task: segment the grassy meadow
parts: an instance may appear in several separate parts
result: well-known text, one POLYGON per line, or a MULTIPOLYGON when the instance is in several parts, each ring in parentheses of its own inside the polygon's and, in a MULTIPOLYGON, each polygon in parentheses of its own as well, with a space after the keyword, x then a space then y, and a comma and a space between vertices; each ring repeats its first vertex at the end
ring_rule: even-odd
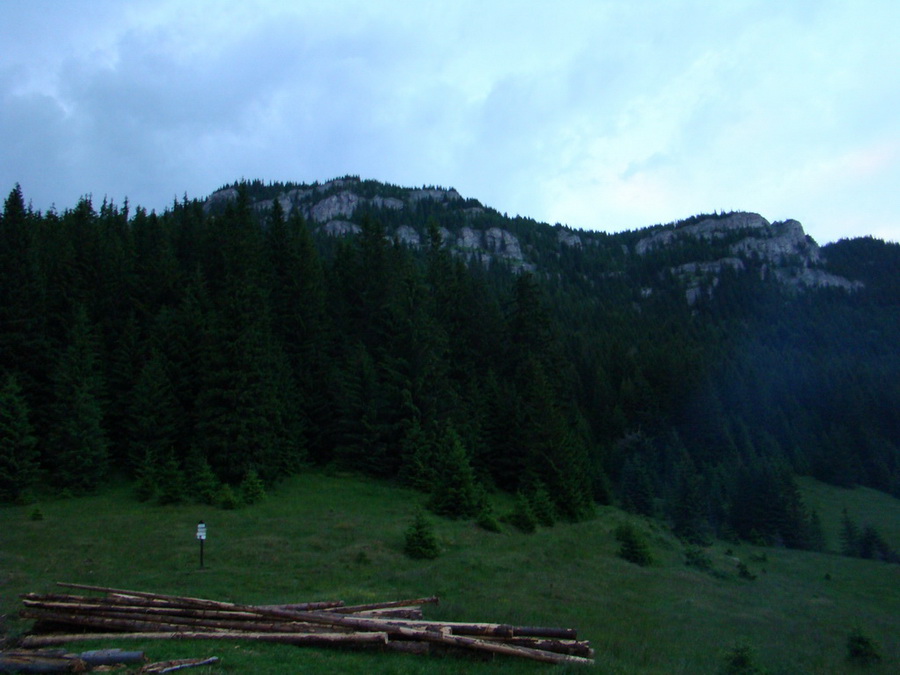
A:
MULTIPOLYGON (((490 661, 464 656, 425 657, 390 653, 337 651, 255 643, 148 641, 140 643, 71 645, 74 650, 108 647, 143 649, 151 660, 219 655, 221 663, 192 673, 514 673, 567 672, 690 674, 744 672, 799 674, 858 673, 862 668, 847 661, 847 639, 855 628, 878 643, 883 660, 864 672, 900 672, 900 565, 850 559, 827 553, 811 553, 718 542, 704 551, 712 568, 706 571, 685 565, 685 548, 662 525, 607 507, 598 508, 594 519, 574 525, 560 524, 526 536, 506 527, 501 534, 488 533, 471 523, 432 518, 443 554, 432 562, 411 560, 402 553, 404 534, 423 495, 354 476, 310 473, 282 483, 258 505, 230 512, 196 505, 150 506, 136 502, 126 486, 96 496, 43 501, 32 505, 0 508, 0 610, 7 634, 25 633, 31 624, 16 617, 20 592, 52 592, 57 580, 260 604, 340 599, 350 603, 438 595, 442 603, 425 607, 426 618, 572 627, 596 649, 595 668, 549 666, 500 656, 490 661), (656 562, 642 568, 618 558, 615 528, 630 522, 646 539, 656 562), (726 655, 746 647, 757 670, 726 671, 726 655), (200 519, 208 524, 204 569, 200 569, 196 525, 200 519), (738 575, 738 561, 745 564, 753 580, 738 575)), ((831 548, 836 549, 842 507, 858 522, 875 524, 894 548, 900 548, 900 502, 867 490, 839 490, 806 480, 802 485, 807 501, 819 510, 831 548)), ((497 496, 497 513, 511 506, 497 496)))

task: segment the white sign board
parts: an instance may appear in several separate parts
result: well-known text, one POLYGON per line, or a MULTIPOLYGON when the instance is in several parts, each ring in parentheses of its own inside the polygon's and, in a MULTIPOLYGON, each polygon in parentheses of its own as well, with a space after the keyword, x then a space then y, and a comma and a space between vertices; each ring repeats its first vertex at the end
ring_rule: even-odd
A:
POLYGON ((206 540, 206 525, 202 522, 198 524, 196 538, 199 540, 206 540))

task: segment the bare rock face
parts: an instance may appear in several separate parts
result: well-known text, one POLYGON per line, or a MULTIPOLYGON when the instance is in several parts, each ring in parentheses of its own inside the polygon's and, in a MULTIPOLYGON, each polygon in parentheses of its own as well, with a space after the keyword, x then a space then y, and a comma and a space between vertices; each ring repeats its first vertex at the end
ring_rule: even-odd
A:
POLYGON ((362 230, 361 227, 351 222, 342 220, 331 220, 320 229, 326 234, 330 236, 337 237, 360 234, 362 230))
POLYGON ((308 218, 319 223, 331 221, 339 217, 347 218, 351 217, 356 209, 363 201, 359 196, 350 191, 345 191, 332 195, 318 202, 308 210, 308 218))
POLYGON ((821 259, 818 245, 807 238, 801 224, 795 220, 790 220, 780 223, 775 223, 766 230, 767 237, 749 237, 731 246, 731 250, 736 254, 756 254, 762 258, 777 263, 786 262, 792 258, 800 258, 807 264, 820 263, 821 259))
POLYGON ((522 262, 524 258, 518 239, 511 233, 505 230, 495 227, 487 230, 484 234, 485 247, 495 255, 504 259, 513 261, 522 262))
POLYGON ((727 268, 742 272, 746 266, 740 258, 723 258, 715 261, 688 263, 672 268, 672 274, 686 284, 685 296, 688 304, 692 306, 700 299, 705 296, 710 296, 715 288, 719 285, 721 272, 727 268))
POLYGON ((863 282, 851 280, 832 274, 820 269, 804 268, 781 268, 772 270, 772 273, 780 283, 798 290, 804 288, 838 288, 848 291, 857 291, 864 287, 863 282))
POLYGON ((226 188, 212 193, 207 199, 203 207, 205 213, 222 208, 228 203, 237 199, 238 195, 237 189, 233 188, 226 188))
POLYGON ((400 210, 404 208, 404 202, 398 198, 376 196, 370 200, 371 204, 377 207, 392 210, 400 210))
POLYGON ((394 239, 400 243, 415 248, 419 248, 421 245, 421 237, 415 229, 407 225, 403 225, 398 227, 394 234, 394 239))
POLYGON ((861 284, 826 272, 820 268, 823 262, 819 246, 806 235, 801 224, 795 220, 771 223, 757 213, 734 213, 723 216, 710 217, 685 225, 662 228, 637 242, 634 249, 636 254, 643 255, 664 247, 676 247, 691 240, 732 240, 725 250, 731 255, 716 260, 687 263, 670 269, 671 273, 685 284, 687 302, 692 305, 702 298, 711 295, 718 283, 720 274, 726 267, 740 271, 746 268, 745 261, 755 260, 762 263, 760 273, 763 278, 771 278, 790 289, 834 287, 852 290, 860 288, 861 284))
POLYGON ((469 227, 463 227, 460 230, 454 244, 457 248, 465 250, 475 250, 483 247, 482 232, 469 227))
POLYGON ((557 233, 557 239, 560 244, 566 246, 573 248, 583 248, 583 242, 581 237, 571 230, 560 228, 557 233))
POLYGON ((439 202, 462 200, 461 195, 453 188, 448 189, 438 188, 424 188, 412 190, 409 195, 409 199, 413 204, 424 199, 430 199, 439 202))
POLYGON ((738 230, 751 228, 756 229, 762 229, 770 227, 770 223, 764 218, 758 214, 741 212, 728 215, 724 217, 708 218, 686 226, 665 228, 655 232, 651 235, 640 240, 635 246, 635 252, 639 255, 643 255, 657 248, 666 246, 671 244, 681 237, 700 239, 719 239, 728 236, 738 230))

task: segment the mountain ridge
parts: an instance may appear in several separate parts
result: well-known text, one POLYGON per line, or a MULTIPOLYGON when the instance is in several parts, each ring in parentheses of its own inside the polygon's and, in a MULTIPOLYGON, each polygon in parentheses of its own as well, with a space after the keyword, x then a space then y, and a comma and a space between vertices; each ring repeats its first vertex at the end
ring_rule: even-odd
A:
MULTIPOLYGON (((337 238, 361 233, 360 217, 387 218, 393 225, 386 234, 396 242, 415 248, 422 247, 426 233, 412 224, 423 201, 459 216, 452 225, 439 227, 443 244, 459 255, 486 265, 499 261, 518 271, 538 272, 538 262, 507 224, 513 220, 475 199, 465 199, 455 188, 429 187, 401 187, 348 175, 321 183, 306 184, 253 182, 252 209, 262 216, 277 203, 284 215, 299 214, 320 233, 337 238)), ((627 248, 630 255, 641 257, 700 241, 718 244, 719 257, 706 255, 667 267, 666 271, 685 286, 684 296, 690 306, 714 292, 724 269, 743 272, 752 267, 762 279, 771 278, 785 288, 798 291, 810 288, 835 288, 850 292, 862 289, 864 282, 827 271, 822 250, 795 219, 771 222, 756 212, 736 212, 694 216, 665 225, 655 225, 630 232, 641 237, 627 248)), ((525 218, 533 227, 554 229, 558 246, 580 248, 597 243, 600 233, 576 229, 560 224, 553 226, 525 218)), ((238 197, 239 182, 214 191, 204 202, 205 213, 216 213, 238 197)), ((604 235, 615 239, 618 235, 604 235)))

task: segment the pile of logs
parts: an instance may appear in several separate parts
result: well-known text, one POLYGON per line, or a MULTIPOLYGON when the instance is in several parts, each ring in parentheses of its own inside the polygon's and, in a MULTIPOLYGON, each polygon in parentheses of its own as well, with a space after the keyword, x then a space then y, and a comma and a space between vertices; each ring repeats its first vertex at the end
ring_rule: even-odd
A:
POLYGON ((435 597, 350 606, 340 601, 279 605, 245 605, 211 600, 65 583, 59 583, 63 588, 103 593, 99 596, 63 594, 27 594, 22 596, 22 617, 36 620, 32 634, 21 640, 23 647, 43 647, 83 640, 162 639, 219 640, 254 640, 313 646, 377 647, 416 653, 428 653, 434 649, 456 648, 491 654, 503 654, 552 663, 592 663, 593 652, 588 642, 578 640, 575 629, 519 626, 502 624, 427 621, 423 618, 422 605, 438 602, 435 597))

